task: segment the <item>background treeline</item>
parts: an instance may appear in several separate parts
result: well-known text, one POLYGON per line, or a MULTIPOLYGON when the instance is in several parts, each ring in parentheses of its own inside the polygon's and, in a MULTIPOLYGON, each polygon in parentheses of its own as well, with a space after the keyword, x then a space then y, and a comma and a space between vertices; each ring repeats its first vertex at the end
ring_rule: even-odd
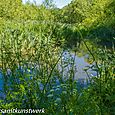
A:
MULTIPOLYGON (((94 37, 99 43, 103 44, 102 43, 107 45, 107 41, 108 42, 114 41, 115 31, 115 1, 113 0, 74 0, 69 4, 61 9, 57 8, 56 7, 53 2, 52 0, 45 0, 42 5, 37 5, 36 3, 32 3, 28 2, 25 4, 23 4, 21 0, 1 0, 0 3, 0 23, 4 22, 2 21, 13 20, 27 21, 28 20, 39 21, 39 23, 47 23, 49 22, 56 23, 71 24, 78 28, 82 33, 84 37, 85 38, 89 38, 94 40, 94 37)), ((108 44, 111 45, 111 44, 112 43, 108 44)))
POLYGON ((96 41, 102 44, 104 42, 107 46, 107 44, 111 45, 107 42, 115 41, 113 39, 114 36, 115 38, 115 0, 82 0, 74 0, 67 6, 66 6, 58 12, 59 14, 57 16, 57 21, 61 20, 59 21, 62 23, 64 23, 75 24, 81 31, 84 37, 85 38, 96 39, 96 41))

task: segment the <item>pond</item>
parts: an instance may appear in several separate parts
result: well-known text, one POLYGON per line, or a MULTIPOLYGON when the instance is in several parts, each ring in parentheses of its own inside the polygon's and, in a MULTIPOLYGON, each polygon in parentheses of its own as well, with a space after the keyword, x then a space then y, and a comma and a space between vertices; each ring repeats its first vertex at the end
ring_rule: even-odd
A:
MULTIPOLYGON (((96 76, 97 74, 97 72, 92 70, 91 68, 95 67, 95 63, 90 64, 85 60, 89 57, 88 54, 86 54, 83 56, 74 55, 76 54, 71 52, 70 54, 68 51, 66 51, 63 53, 63 57, 61 58, 63 58, 63 62, 69 60, 67 59, 72 60, 73 60, 74 66, 74 79, 87 79, 89 77, 96 76), (85 71, 87 68, 87 72, 85 71)), ((68 72, 71 66, 72 66, 71 61, 67 66, 65 70, 65 77, 67 73, 67 70, 68 72)))
MULTIPOLYGON (((95 66, 95 63, 89 64, 90 63, 86 62, 86 58, 88 58, 88 55, 87 54, 83 56, 80 57, 71 52, 65 51, 62 56, 62 57, 61 61, 62 59, 61 65, 59 62, 58 67, 59 71, 61 72, 63 68, 63 76, 64 80, 67 80, 68 79, 71 68, 74 67, 73 69, 74 71, 74 78, 72 79, 76 80, 77 80, 77 81, 79 85, 79 86, 83 87, 87 87, 88 84, 87 79, 89 79, 89 77, 93 77, 97 75, 97 72, 92 70, 92 69, 89 68, 95 66), (85 71, 87 67, 88 68, 90 69, 87 69, 87 72, 85 71), (60 66, 62 65, 65 67, 60 66)), ((3 76, 1 71, 0 74, 0 97, 3 97, 4 96, 3 91, 3 76)), ((41 90, 43 89, 43 85, 41 82, 39 86, 41 90)), ((9 75, 11 71, 8 68, 7 72, 9 75)), ((57 84, 59 84, 59 80, 57 78, 56 83, 57 84)), ((33 75, 33 72, 32 73, 33 75)))

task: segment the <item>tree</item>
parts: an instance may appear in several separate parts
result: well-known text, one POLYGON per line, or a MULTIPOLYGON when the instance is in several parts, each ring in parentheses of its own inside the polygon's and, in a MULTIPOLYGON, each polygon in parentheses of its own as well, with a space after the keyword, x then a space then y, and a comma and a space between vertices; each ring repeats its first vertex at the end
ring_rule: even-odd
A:
POLYGON ((1 0, 0 3, 0 17, 4 17, 10 19, 14 18, 14 17, 18 16, 18 13, 20 12, 18 12, 20 9, 22 5, 22 1, 20 0, 1 0))
POLYGON ((55 6, 54 2, 52 1, 54 0, 44 0, 43 5, 44 6, 48 9, 54 8, 55 6))

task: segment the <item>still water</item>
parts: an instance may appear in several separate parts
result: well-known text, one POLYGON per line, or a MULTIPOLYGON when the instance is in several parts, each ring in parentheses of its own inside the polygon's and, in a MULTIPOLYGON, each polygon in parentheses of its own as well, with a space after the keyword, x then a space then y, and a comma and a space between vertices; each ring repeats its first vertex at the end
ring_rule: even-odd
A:
POLYGON ((78 57, 80 56, 76 55, 74 55, 76 54, 71 52, 70 54, 68 51, 65 51, 63 54, 63 58, 62 56, 63 60, 64 63, 64 60, 66 64, 67 60, 68 60, 69 64, 68 62, 67 68, 66 66, 64 73, 66 77, 69 70, 70 70, 71 66, 74 66, 74 79, 87 79, 88 77, 92 77, 97 75, 97 72, 90 68, 94 68, 95 67, 95 63, 90 64, 85 60, 89 57, 88 54, 87 54, 83 56, 78 57), (74 65, 70 63, 73 61, 74 65), (85 71, 87 68, 87 72, 85 71))
MULTIPOLYGON (((83 87, 87 86, 86 78, 87 79, 89 79, 89 77, 95 77, 97 74, 97 72, 92 70, 92 69, 89 68, 95 66, 95 63, 89 64, 90 63, 86 62, 86 58, 89 56, 87 54, 83 56, 80 57, 71 52, 65 51, 62 56, 61 62, 60 63, 62 64, 58 64, 58 68, 61 73, 63 69, 63 73, 62 74, 64 75, 62 75, 65 80, 68 79, 70 72, 70 71, 73 66, 74 73, 73 71, 74 75, 73 74, 74 78, 72 79, 76 80, 77 79, 79 84, 83 86, 83 87), (85 71, 87 67, 88 68, 90 69, 87 69, 87 72, 85 71), (65 67, 60 66, 62 65, 65 67)), ((1 71, 0 74, 0 97, 3 97, 4 93, 3 95, 3 76, 1 71)), ((41 91, 43 88, 43 84, 40 84, 41 91)), ((7 70, 10 75, 10 73, 11 71, 9 69, 7 70)), ((58 79, 56 84, 60 81, 58 79)))

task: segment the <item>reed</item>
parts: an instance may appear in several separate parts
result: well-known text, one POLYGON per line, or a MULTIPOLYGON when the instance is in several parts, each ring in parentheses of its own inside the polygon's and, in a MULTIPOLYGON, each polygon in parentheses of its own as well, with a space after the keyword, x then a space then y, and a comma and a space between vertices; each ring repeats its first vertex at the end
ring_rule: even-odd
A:
MULTIPOLYGON (((32 22, 23 23, 15 22, 9 22, 10 26, 6 24, 6 25, 1 32, 0 37, 0 61, 1 69, 3 77, 4 84, 4 88, 2 92, 4 93, 4 97, 0 101, 0 108, 10 109, 13 108, 26 108, 24 109, 31 108, 36 109, 41 108, 45 108, 47 114, 81 114, 79 115, 86 114, 110 114, 114 113, 114 103, 115 105, 114 98, 114 48, 110 52, 106 49, 98 49, 94 54, 84 40, 81 34, 81 39, 84 43, 87 50, 93 58, 96 63, 95 69, 100 73, 96 76, 90 79, 90 84, 87 88, 83 88, 79 91, 77 86, 78 81, 74 79, 75 69, 75 57, 70 56, 63 61, 63 57, 64 49, 57 45, 56 40, 59 40, 59 32, 62 33, 62 28, 54 33, 58 26, 54 24, 45 24, 47 25, 37 23, 33 24, 32 22), (64 70, 69 66, 70 66, 69 70, 65 75, 64 70)), ((64 34, 62 38, 66 40, 67 36, 64 38, 64 34)), ((75 52, 76 55, 76 49, 75 52)))

